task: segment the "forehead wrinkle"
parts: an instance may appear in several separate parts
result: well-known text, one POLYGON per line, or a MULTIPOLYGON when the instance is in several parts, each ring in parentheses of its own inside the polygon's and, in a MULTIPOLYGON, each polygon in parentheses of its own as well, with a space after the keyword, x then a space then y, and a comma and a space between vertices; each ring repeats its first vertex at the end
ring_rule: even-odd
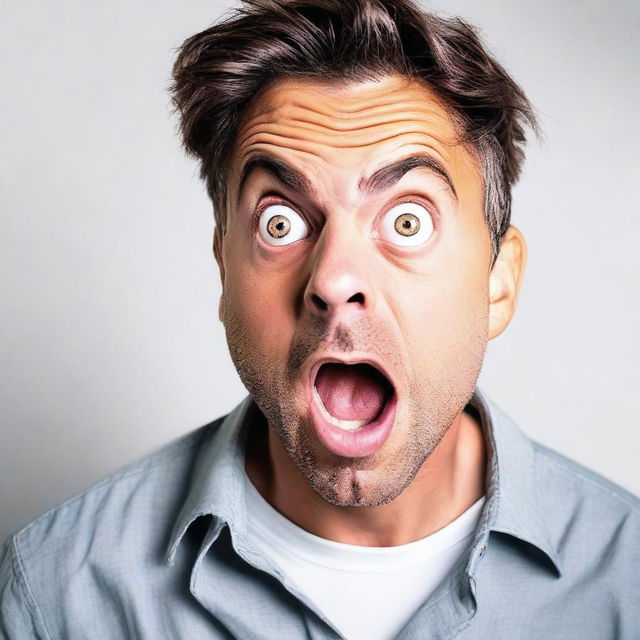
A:
POLYGON ((259 101, 263 103, 275 98, 275 108, 287 104, 301 103, 300 96, 309 96, 317 100, 320 104, 345 113, 353 113, 382 104, 397 103, 396 94, 404 94, 404 102, 416 102, 421 104, 432 102, 445 112, 445 107, 438 95, 421 79, 411 79, 401 76, 392 77, 388 76, 380 82, 359 82, 355 80, 346 85, 338 84, 334 81, 292 79, 277 81, 265 89, 259 101))
POLYGON ((440 128, 444 125, 445 133, 452 135, 455 130, 448 117, 423 103, 416 103, 412 105, 393 105, 382 108, 376 108, 375 112, 355 118, 342 116, 331 111, 331 113, 305 107, 284 107, 250 118, 238 129, 241 136, 250 134, 252 130, 262 127, 275 127, 308 125, 312 127, 324 128, 338 132, 350 132, 380 126, 389 126, 402 122, 412 122, 423 125, 440 128))
MULTIPOLYGON (((425 121, 421 119, 407 117, 390 120, 355 123, 351 122, 346 126, 339 126, 339 123, 297 119, 284 119, 248 126, 238 138, 239 144, 244 144, 246 140, 252 136, 263 132, 267 134, 288 136, 296 138, 302 137, 295 132, 303 133, 324 135, 331 138, 341 136, 345 133, 362 133, 361 137, 369 134, 377 129, 386 129, 393 127, 404 132, 410 127, 415 127, 416 131, 436 138, 433 132, 428 134, 424 129, 425 121)), ((449 146, 457 144, 459 140, 446 140, 443 137, 439 138, 443 145, 449 146)))
POLYGON ((427 133, 435 138, 435 133, 439 133, 442 143, 446 145, 456 145, 459 141, 455 126, 450 117, 439 113, 434 109, 417 104, 414 110, 409 110, 403 105, 358 118, 342 118, 331 115, 324 115, 313 109, 293 109, 283 108, 248 119, 237 130, 236 140, 240 146, 256 132, 264 131, 270 133, 274 130, 277 135, 284 129, 312 133, 326 133, 336 135, 363 131, 365 135, 371 130, 377 128, 401 127, 405 129, 411 125, 417 127, 421 133, 427 133))
POLYGON ((386 114, 395 112, 402 113, 426 112, 435 115, 438 119, 447 120, 448 116, 446 110, 437 103, 431 104, 424 97, 412 99, 404 98, 400 100, 384 101, 379 100, 371 101, 363 106, 351 107, 356 102, 356 98, 351 98, 343 105, 332 105, 326 101, 310 104, 301 100, 297 96, 289 100, 282 101, 276 109, 269 111, 273 113, 282 109, 285 113, 298 110, 311 112, 330 117, 339 117, 349 120, 356 118, 364 118, 368 115, 386 114))
POLYGON ((271 143, 280 146, 286 146, 288 141, 292 142, 295 150, 303 150, 314 145, 338 148, 370 147, 397 138, 401 141, 403 136, 416 136, 419 141, 426 138, 429 142, 428 146, 434 148, 442 159, 442 154, 437 148, 444 150, 459 144, 458 136, 452 133, 452 124, 432 109, 426 108, 420 113, 408 113, 402 108, 397 110, 397 117, 392 119, 364 118, 355 123, 351 120, 343 125, 336 117, 321 118, 314 110, 303 110, 305 116, 311 117, 295 118, 290 114, 286 117, 278 117, 277 110, 268 115, 264 114, 248 122, 237 132, 237 148, 241 149, 260 142, 271 143), (424 115, 434 116, 440 123, 427 120, 424 115), (439 136, 443 119, 447 129, 439 136))
POLYGON ((309 141, 306 137, 296 136, 287 136, 280 133, 272 133, 260 132, 253 135, 253 139, 240 146, 240 163, 252 151, 265 145, 292 151, 309 153, 321 158, 322 154, 317 151, 321 148, 330 158, 332 149, 367 149, 378 145, 387 144, 394 140, 398 148, 405 145, 420 146, 428 148, 443 164, 447 164, 446 158, 438 146, 448 146, 438 139, 420 130, 411 129, 407 131, 395 131, 372 140, 361 141, 357 139, 351 140, 338 137, 332 141, 309 141))
MULTIPOLYGON (((279 126, 275 131, 258 131, 249 135, 240 142, 239 147, 246 147, 263 142, 277 144, 276 140, 297 142, 311 146, 316 145, 323 147, 346 148, 370 147, 377 144, 381 144, 395 138, 401 139, 406 136, 414 136, 419 139, 427 139, 440 146, 444 149, 457 146, 456 143, 444 141, 434 135, 419 128, 415 128, 416 123, 406 122, 403 126, 397 125, 391 132, 388 127, 384 127, 376 134, 374 126, 369 128, 375 131, 363 131, 361 135, 344 136, 341 132, 334 132, 330 129, 317 130, 306 127, 289 127, 279 126), (317 140, 304 133, 319 133, 317 140)), ((285 146, 285 141, 278 146, 285 146)), ((442 158, 442 153, 438 153, 442 158)))

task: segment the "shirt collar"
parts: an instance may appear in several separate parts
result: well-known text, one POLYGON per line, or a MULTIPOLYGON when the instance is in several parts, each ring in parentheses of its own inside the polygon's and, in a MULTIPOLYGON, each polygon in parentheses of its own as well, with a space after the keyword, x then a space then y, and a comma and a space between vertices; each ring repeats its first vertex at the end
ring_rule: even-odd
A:
POLYGON ((180 541, 191 524, 200 516, 211 515, 230 526, 232 532, 246 532, 246 515, 244 507, 244 449, 247 430, 250 423, 247 419, 253 404, 251 396, 247 396, 224 420, 212 423, 206 434, 195 462, 187 497, 181 509, 172 532, 166 558, 168 563, 172 564, 180 541))
POLYGON ((509 535, 532 545, 544 553, 559 576, 563 573, 558 554, 547 527, 547 514, 542 503, 537 477, 536 452, 532 441, 499 406, 477 387, 468 404, 477 410, 484 434, 487 451, 487 465, 486 482, 487 504, 476 533, 476 540, 487 537, 489 530, 509 535))
MULTIPOLYGON (((532 442, 500 408, 477 387, 468 404, 476 411, 484 432, 487 451, 486 502, 475 536, 468 570, 474 571, 490 531, 494 531, 509 535, 536 547, 548 558, 559 575, 561 570, 557 552, 551 540, 537 488, 535 454, 532 442)), ((206 433, 195 463, 187 497, 179 514, 171 535, 166 557, 168 563, 173 564, 174 556, 182 538, 192 522, 201 516, 210 515, 229 526, 231 535, 244 540, 246 532, 246 514, 244 490, 244 447, 248 428, 251 423, 251 413, 257 409, 249 395, 223 420, 214 422, 206 433)))

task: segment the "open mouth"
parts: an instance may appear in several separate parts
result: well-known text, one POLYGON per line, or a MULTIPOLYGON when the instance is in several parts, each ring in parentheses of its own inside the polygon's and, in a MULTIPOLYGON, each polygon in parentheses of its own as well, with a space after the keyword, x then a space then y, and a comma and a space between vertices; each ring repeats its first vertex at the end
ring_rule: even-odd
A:
POLYGON ((356 458, 372 455, 381 448, 389 436, 395 423, 398 395, 389 378, 377 367, 366 362, 350 363, 330 361, 320 364, 311 379, 310 412, 317 437, 328 450, 342 458, 356 458))
POLYGON ((378 420, 393 395, 394 388, 384 374, 368 363, 349 364, 336 362, 328 362, 321 365, 317 372, 314 383, 314 390, 318 406, 324 418, 335 427, 349 431, 359 429, 378 420))

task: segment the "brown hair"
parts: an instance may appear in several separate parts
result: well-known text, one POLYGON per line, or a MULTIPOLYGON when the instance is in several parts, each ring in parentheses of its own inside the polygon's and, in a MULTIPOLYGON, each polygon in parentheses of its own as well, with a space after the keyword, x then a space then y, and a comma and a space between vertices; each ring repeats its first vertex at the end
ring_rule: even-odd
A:
POLYGON ((474 28, 458 18, 446 19, 420 9, 413 0, 241 0, 244 4, 218 23, 186 40, 181 46, 173 70, 172 98, 180 116, 180 126, 185 149, 201 161, 201 174, 213 203, 216 222, 222 224, 226 195, 226 159, 230 157, 240 117, 253 97, 269 82, 279 78, 304 77, 342 80, 365 80, 396 73, 424 80, 452 111, 467 143, 474 145, 482 167, 484 183, 484 211, 491 237, 494 264, 502 236, 510 224, 511 188, 518 178, 524 158, 525 126, 538 130, 533 110, 522 90, 483 46, 474 28))

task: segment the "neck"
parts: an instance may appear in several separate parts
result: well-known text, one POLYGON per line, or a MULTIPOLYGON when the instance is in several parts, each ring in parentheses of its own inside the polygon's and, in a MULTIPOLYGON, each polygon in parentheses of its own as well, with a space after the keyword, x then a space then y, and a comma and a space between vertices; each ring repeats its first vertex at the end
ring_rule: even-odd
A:
POLYGON ((410 485, 392 502, 376 507, 337 507, 328 503, 315 493, 281 446, 272 428, 258 436, 247 446, 246 469, 252 482, 267 501, 287 518, 304 529, 326 539, 364 546, 394 546, 411 542, 425 537, 447 525, 474 504, 485 492, 486 453, 481 425, 472 415, 461 411, 436 448, 423 464, 410 485))

